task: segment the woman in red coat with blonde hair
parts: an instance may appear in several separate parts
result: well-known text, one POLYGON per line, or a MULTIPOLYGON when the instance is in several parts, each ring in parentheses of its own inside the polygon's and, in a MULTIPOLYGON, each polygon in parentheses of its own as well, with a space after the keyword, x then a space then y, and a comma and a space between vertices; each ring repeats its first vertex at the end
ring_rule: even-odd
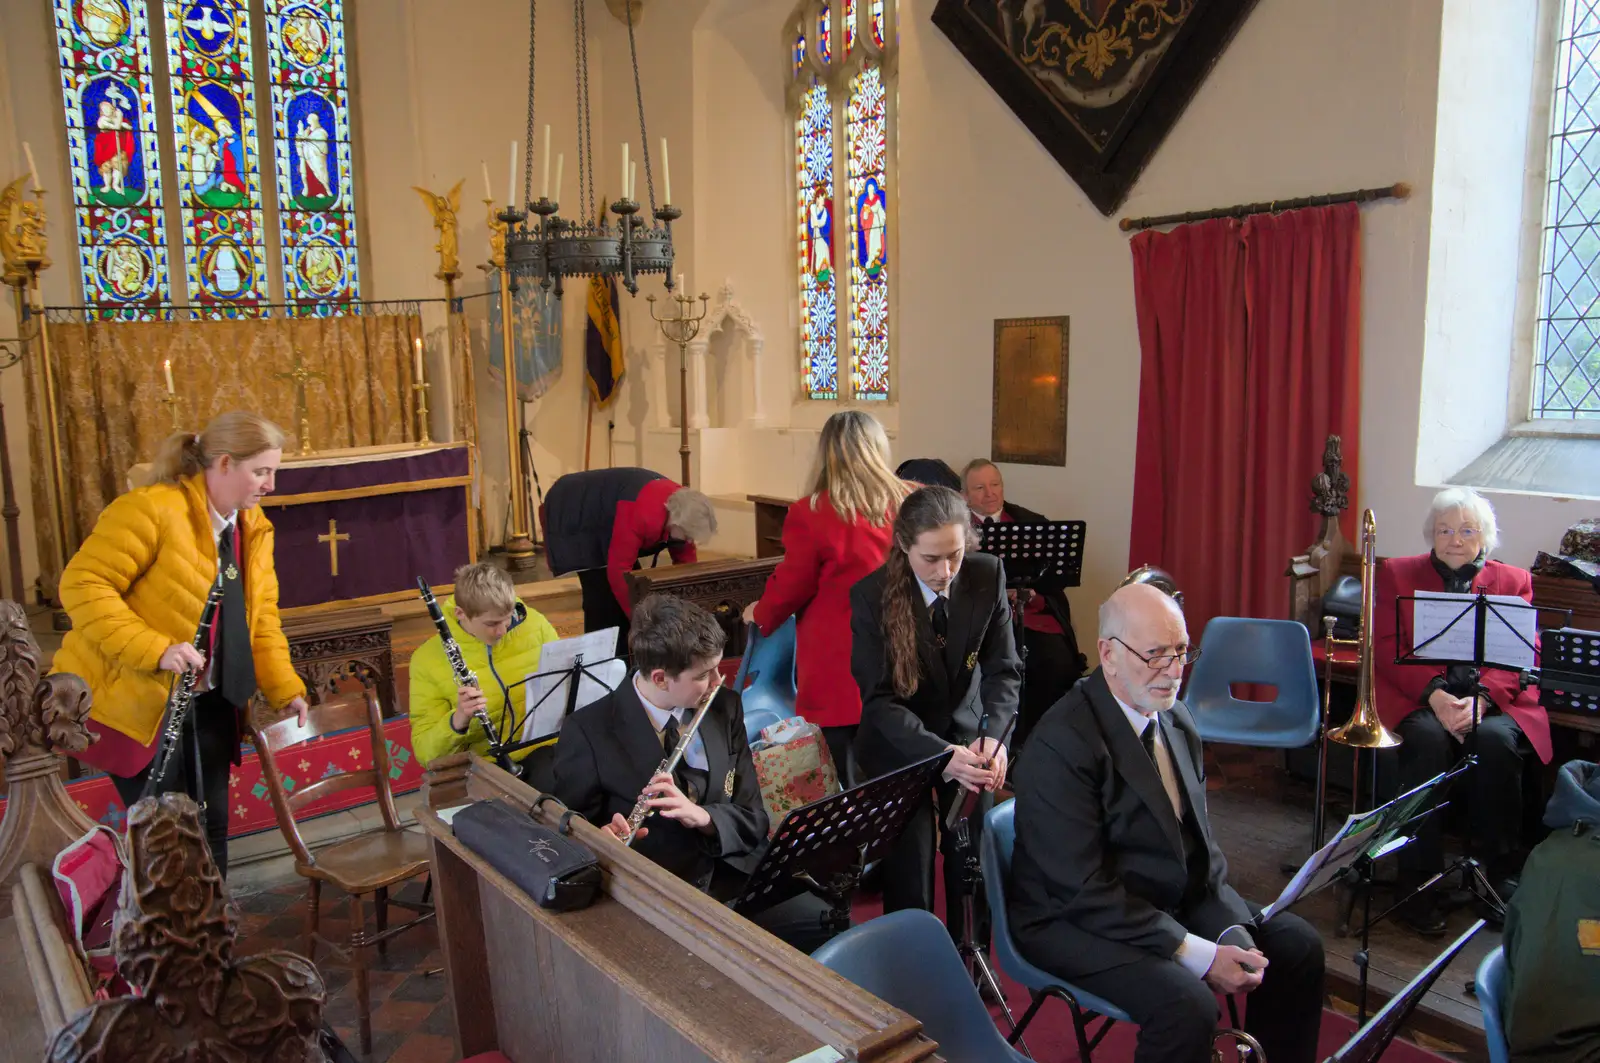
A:
POLYGON ((848 785, 848 752, 861 718, 861 696, 851 672, 851 586, 883 564, 891 539, 893 517, 912 486, 897 478, 890 464, 888 438, 880 423, 868 414, 848 409, 833 414, 822 428, 810 495, 790 504, 783 530, 784 557, 770 576, 760 600, 747 608, 744 617, 769 636, 792 615, 797 616, 797 713, 822 729, 841 780, 848 785))

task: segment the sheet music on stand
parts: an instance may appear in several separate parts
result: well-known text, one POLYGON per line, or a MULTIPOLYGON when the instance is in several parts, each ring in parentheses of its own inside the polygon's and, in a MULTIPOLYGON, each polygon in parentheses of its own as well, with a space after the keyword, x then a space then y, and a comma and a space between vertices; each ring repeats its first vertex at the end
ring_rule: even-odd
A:
POLYGON ((1081 520, 1034 523, 996 521, 981 525, 978 551, 999 557, 1004 563, 1008 586, 1030 585, 1048 576, 1063 578, 1067 586, 1079 586, 1081 581, 1086 522, 1081 520))
POLYGON ((619 629, 613 627, 547 643, 542 646, 537 672, 525 680, 525 715, 519 738, 524 742, 536 741, 558 733, 570 707, 575 710, 609 694, 627 677, 627 665, 615 653, 619 629), (575 699, 571 688, 574 676, 579 677, 575 699))
POLYGON ((1512 595, 1481 595, 1484 605, 1482 656, 1477 653, 1476 612, 1480 594, 1425 591, 1421 590, 1412 595, 1413 613, 1411 662, 1439 662, 1474 663, 1515 671, 1534 668, 1537 631, 1537 610, 1522 598, 1512 595))

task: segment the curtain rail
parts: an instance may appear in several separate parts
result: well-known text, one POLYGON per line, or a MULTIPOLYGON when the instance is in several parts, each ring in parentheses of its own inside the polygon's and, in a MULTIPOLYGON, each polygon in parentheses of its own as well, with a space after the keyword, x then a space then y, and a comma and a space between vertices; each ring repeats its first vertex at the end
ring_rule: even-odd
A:
POLYGON ((1411 192, 1411 186, 1405 182, 1398 182, 1390 186, 1337 193, 1263 202, 1168 215, 1136 218, 1123 217, 1118 225, 1124 232, 1226 217, 1245 217, 1251 215, 1350 202, 1363 203, 1384 199, 1407 199, 1411 192))

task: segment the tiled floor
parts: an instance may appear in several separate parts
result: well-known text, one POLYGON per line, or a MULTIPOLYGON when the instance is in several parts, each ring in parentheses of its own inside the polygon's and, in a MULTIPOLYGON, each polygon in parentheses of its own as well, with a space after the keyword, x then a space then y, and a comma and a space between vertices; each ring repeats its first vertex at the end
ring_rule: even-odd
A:
MULTIPOLYGON (((445 1063, 456 1058, 452 1035, 453 1017, 442 972, 429 974, 443 966, 436 927, 431 922, 396 936, 388 944, 386 957, 368 950, 373 1036, 371 1063, 445 1063)), ((296 876, 289 881, 257 888, 234 888, 234 900, 240 911, 240 951, 243 955, 284 948, 304 955, 305 884, 296 876)), ((346 962, 322 950, 316 959, 329 991, 325 1019, 360 1060, 354 981, 346 962)), ((348 902, 324 889, 321 922, 324 936, 337 940, 348 933, 348 902)), ((410 911, 391 904, 391 925, 411 917, 410 911)), ((420 886, 408 885, 400 895, 404 899, 420 899, 420 886)))

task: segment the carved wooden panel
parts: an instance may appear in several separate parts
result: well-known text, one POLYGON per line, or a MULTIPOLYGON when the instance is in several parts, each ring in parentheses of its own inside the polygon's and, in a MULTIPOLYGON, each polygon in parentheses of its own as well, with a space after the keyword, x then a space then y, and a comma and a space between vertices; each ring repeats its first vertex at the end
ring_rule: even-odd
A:
POLYGON ((357 691, 366 683, 376 688, 385 717, 394 716, 398 711, 391 640, 392 622, 379 607, 364 607, 284 620, 284 630, 289 641, 292 663, 307 685, 310 701, 321 705, 329 696, 357 691))
POLYGON ((636 605, 644 597, 652 593, 666 593, 693 601, 710 611, 717 619, 727 639, 724 655, 729 658, 743 655, 745 634, 742 613, 745 606, 759 599, 768 577, 782 558, 777 556, 750 560, 722 560, 633 571, 626 575, 631 605, 636 605))
POLYGON ((994 373, 991 460, 1002 462, 1065 466, 1066 460, 1069 342, 1069 317, 996 319, 994 325, 994 373))

